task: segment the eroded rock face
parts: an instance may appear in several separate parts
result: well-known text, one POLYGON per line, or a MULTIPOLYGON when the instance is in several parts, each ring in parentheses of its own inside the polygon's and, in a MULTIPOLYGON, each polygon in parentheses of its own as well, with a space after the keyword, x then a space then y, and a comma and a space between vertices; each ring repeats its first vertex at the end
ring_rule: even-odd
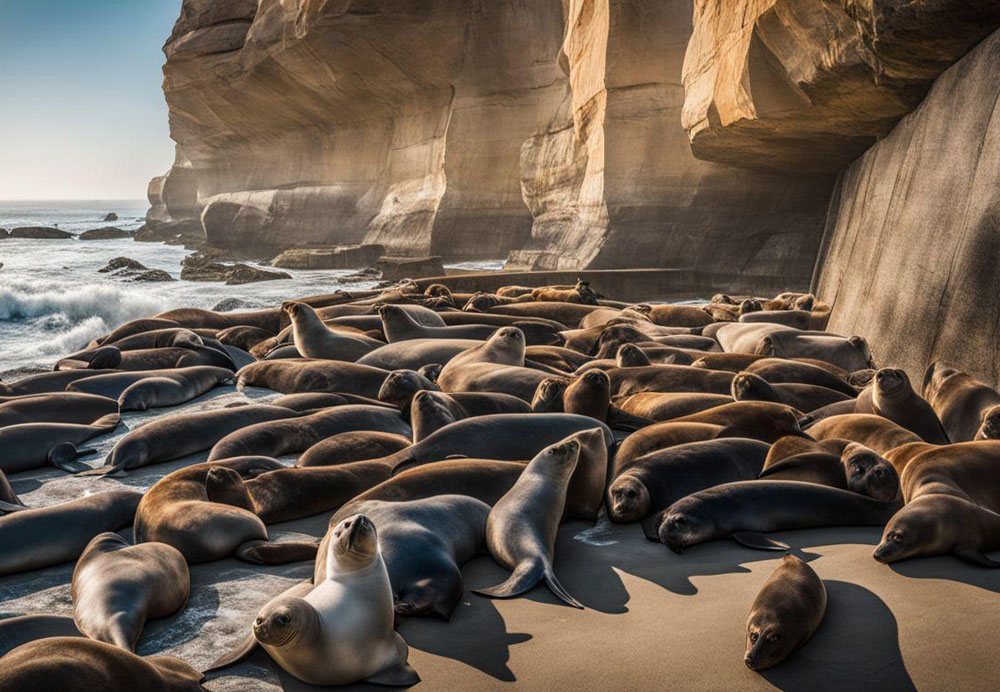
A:
POLYGON ((996 298, 1000 291, 1000 124, 996 112, 1000 91, 1000 32, 994 33, 939 78, 925 101, 886 137, 846 170, 832 208, 831 226, 816 283, 817 294, 834 305, 828 329, 841 333, 858 333, 870 339, 875 359, 905 368, 914 382, 920 382, 926 365, 937 358, 945 360, 989 382, 1000 382, 1000 363, 996 356, 996 298))
POLYGON ((683 78, 686 94, 682 119, 697 158, 752 168, 790 172, 826 172, 840 169, 862 153, 922 100, 934 79, 1000 24, 1000 3, 986 0, 695 0, 694 29, 685 60, 683 78))

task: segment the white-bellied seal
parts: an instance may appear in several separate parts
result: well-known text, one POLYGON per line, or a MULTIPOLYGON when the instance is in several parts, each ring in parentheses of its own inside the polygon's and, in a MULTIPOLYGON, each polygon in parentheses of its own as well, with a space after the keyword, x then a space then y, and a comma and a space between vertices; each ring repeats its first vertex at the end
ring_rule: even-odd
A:
POLYGON ((297 359, 260 361, 242 368, 237 374, 237 384, 240 389, 250 386, 266 388, 284 394, 315 392, 332 392, 353 394, 376 399, 380 388, 389 371, 359 364, 336 361, 297 359))
POLYGON ((921 397, 913 390, 908 377, 904 371, 893 368, 882 368, 877 371, 872 383, 858 396, 855 411, 860 414, 878 414, 917 434, 926 442, 933 444, 947 444, 951 441, 930 404, 921 397))
POLYGON ((79 445, 98 436, 112 432, 120 424, 120 414, 113 413, 104 416, 88 425, 64 423, 27 423, 7 426, 0 429, 0 472, 13 473, 40 468, 49 464, 68 472, 73 473, 89 469, 86 465, 75 461, 80 454, 79 445))
MULTIPOLYGON (((485 551, 485 526, 491 506, 470 496, 450 494, 409 501, 395 502, 372 500, 353 503, 352 511, 368 517, 376 525, 380 546, 392 587, 396 617, 431 615, 448 620, 463 594, 462 564, 485 551)), ((326 577, 326 558, 329 542, 325 538, 317 555, 314 583, 321 583, 326 577)))
POLYGON ((43 422, 88 425, 107 415, 118 413, 118 404, 114 399, 101 396, 71 392, 55 393, 6 398, 0 397, 0 428, 14 425, 43 422))
POLYGON ((862 444, 878 453, 884 455, 894 448, 910 443, 923 441, 920 436, 888 419, 878 415, 853 413, 855 414, 836 415, 819 421, 806 428, 807 434, 818 441, 833 438, 845 439, 862 444))
POLYGON ((81 632, 94 639, 118 646, 133 652, 146 620, 169 615, 181 609, 187 601, 190 589, 190 575, 184 556, 172 546, 156 542, 131 545, 117 533, 107 532, 94 537, 77 561, 72 578, 72 596, 74 608, 74 620, 81 632))
POLYGON ((848 491, 805 482, 755 480, 728 483, 697 492, 676 502, 665 511, 658 532, 659 540, 676 553, 696 544, 729 537, 750 548, 770 550, 787 550, 788 546, 761 535, 765 532, 836 526, 882 526, 901 505, 895 501, 882 501, 848 491))
POLYGON ((234 483, 231 474, 241 481, 242 477, 285 467, 275 460, 261 457, 251 457, 195 465, 177 470, 161 479, 143 496, 135 513, 134 532, 136 544, 154 541, 168 544, 180 551, 189 563, 207 562, 234 555, 243 560, 258 564, 274 564, 313 559, 317 545, 305 542, 269 542, 267 528, 255 513, 252 501, 241 484, 234 483))
POLYGON ((388 686, 409 686, 419 682, 419 677, 407 662, 408 648, 402 637, 394 631, 393 592, 374 524, 365 515, 355 515, 332 526, 328 532, 325 579, 315 584, 301 584, 273 599, 260 610, 242 647, 213 664, 211 671, 243 659, 260 644, 282 669, 304 682, 316 685, 345 685, 365 680, 388 686))
POLYGON ((220 440, 232 432, 257 423, 299 416, 298 412, 281 407, 251 404, 190 413, 176 414, 156 419, 131 431, 118 441, 107 458, 105 466, 86 473, 110 474, 123 472, 152 464, 169 461, 210 449, 220 440))
MULTIPOLYGON (((678 500, 694 492, 725 483, 753 479, 761 473, 768 450, 768 444, 740 437, 683 444, 650 453, 631 460, 618 470, 608 488, 606 504, 609 518, 618 523, 636 522, 658 514, 678 500)), ((660 523, 655 521, 654 535, 660 523)))
POLYGON ((984 430, 983 425, 986 415, 1000 406, 1000 392, 969 375, 940 361, 935 361, 928 367, 923 380, 922 395, 932 407, 952 442, 966 442, 975 439, 989 439, 996 436, 991 434, 992 426, 984 430))
POLYGON ((131 524, 143 494, 123 489, 92 494, 76 500, 41 508, 26 509, 0 517, 0 575, 13 574, 49 566, 77 559, 94 536, 106 531, 115 531, 131 524))
POLYGON ((804 413, 810 412, 835 403, 853 400, 853 398, 841 392, 818 385, 795 383, 770 383, 758 375, 741 371, 733 377, 731 393, 735 401, 767 401, 784 404, 804 413))
POLYGON ((203 677, 201 673, 179 659, 168 656, 155 656, 141 657, 116 646, 81 637, 51 637, 37 640, 19 646, 0 659, 0 692, 47 692, 53 690, 72 690, 76 692, 106 692, 110 690, 155 690, 159 692, 205 692, 200 683, 203 677))
POLYGON ((486 544, 491 555, 498 564, 513 571, 505 582, 492 587, 473 590, 478 594, 498 598, 510 598, 525 593, 543 580, 554 594, 569 605, 579 608, 584 607, 561 586, 554 572, 553 565, 555 541, 559 523, 565 508, 568 487, 579 457, 580 445, 575 439, 570 439, 549 446, 532 459, 514 486, 492 508, 486 521, 486 544))
POLYGON ((376 459, 391 455, 410 445, 411 441, 408 437, 396 434, 374 431, 352 431, 334 435, 323 440, 308 448, 298 459, 295 464, 296 467, 331 466, 372 459, 376 459))
POLYGON ((276 457, 303 452, 326 438, 340 433, 359 430, 368 430, 410 436, 412 432, 408 423, 403 420, 399 412, 382 406, 355 405, 345 405, 291 418, 267 420, 235 429, 213 445, 208 460, 214 460, 252 455, 276 457))
POLYGON ((798 557, 786 555, 779 566, 766 581, 752 604, 746 627, 746 641, 745 664, 752 670, 762 670, 780 663, 812 637, 824 618, 827 602, 826 589, 822 581, 811 567, 798 557))
POLYGON ((298 351, 303 357, 353 362, 382 345, 382 342, 372 338, 329 329, 317 315, 314 309, 306 304, 297 302, 287 302, 282 304, 282 309, 288 316, 291 321, 294 344, 298 351))

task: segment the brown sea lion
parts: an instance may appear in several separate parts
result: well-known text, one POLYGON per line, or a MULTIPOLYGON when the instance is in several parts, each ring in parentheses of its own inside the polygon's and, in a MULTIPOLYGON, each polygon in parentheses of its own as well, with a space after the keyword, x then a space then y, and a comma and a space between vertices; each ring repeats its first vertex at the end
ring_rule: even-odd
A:
POLYGON ((282 303, 282 309, 291 321, 293 342, 302 357, 353 362, 384 344, 379 341, 368 337, 330 329, 322 322, 313 308, 303 303, 295 302, 282 303))
POLYGON ((825 387, 842 393, 850 397, 856 397, 857 389, 822 365, 798 360, 771 358, 761 358, 746 366, 745 371, 759 376, 771 384, 806 384, 825 387))
POLYGON ((183 325, 173 320, 158 318, 141 318, 124 323, 117 327, 109 333, 95 340, 95 345, 104 345, 111 344, 133 335, 156 330, 174 328, 178 328, 183 325))
POLYGON ((812 323, 812 311, 804 310, 789 309, 787 310, 763 310, 744 314, 739 317, 738 321, 742 323, 758 323, 763 322, 783 325, 802 330, 810 330, 812 323))
POLYGON ((446 364, 455 356, 483 342, 472 339, 431 338, 433 339, 414 339, 399 341, 376 348, 357 360, 358 363, 390 370, 405 369, 416 369, 429 363, 446 364))
POLYGON ((270 338, 275 337, 274 333, 257 327, 243 325, 226 328, 218 332, 216 337, 222 344, 227 345, 235 346, 249 352, 257 345, 270 338))
POLYGON ((0 396, 7 397, 13 397, 62 392, 72 382, 100 374, 115 373, 115 370, 107 369, 101 370, 75 369, 30 375, 11 382, 0 382, 0 396))
POLYGON ((909 443, 923 441, 918 435, 881 416, 870 414, 855 414, 831 416, 810 426, 806 430, 811 437, 817 440, 836 438, 847 439, 864 445, 879 454, 884 455, 894 448, 909 443))
POLYGON ((951 441, 930 404, 914 391, 905 372, 894 368, 883 368, 877 371, 873 383, 859 395, 855 409, 856 413, 880 415, 919 435, 924 441, 934 444, 947 444, 951 441))
POLYGON ((826 611, 827 597, 826 589, 822 581, 809 565, 796 556, 786 555, 779 566, 766 581, 752 604, 746 627, 746 643, 745 664, 752 670, 762 670, 777 665, 811 638, 822 622, 826 611))
POLYGON ((791 480, 816 483, 847 490, 885 501, 896 499, 900 492, 899 476, 890 461, 858 443, 849 443, 840 455, 824 452, 802 452, 771 463, 766 462, 759 477, 771 480, 791 480))
POLYGON ((729 394, 734 373, 730 373, 676 365, 653 365, 644 367, 634 367, 614 369, 608 372, 611 382, 612 392, 617 398, 649 391, 660 392, 675 392, 729 394))
POLYGON ((194 308, 181 308, 161 313, 154 317, 163 320, 171 320, 182 326, 193 328, 207 328, 219 330, 234 326, 255 326, 276 333, 281 329, 282 311, 278 308, 274 308, 252 311, 222 313, 194 308))
POLYGON ((334 435, 317 443, 306 450, 295 463, 295 467, 331 466, 372 459, 378 459, 395 453, 412 444, 410 438, 401 435, 376 431, 352 431, 334 435))
POLYGON ((771 323, 737 323, 723 326, 715 335, 726 352, 753 353, 773 357, 796 358, 811 358, 828 362, 849 372, 872 366, 873 360, 867 343, 860 335, 847 338, 825 332, 805 331, 771 323))
POLYGON ((754 362, 760 360, 765 359, 765 356, 754 354, 732 353, 719 352, 706 354, 694 360, 691 364, 693 367, 732 372, 737 373, 746 369, 754 362))
POLYGON ((681 392, 667 393, 653 392, 646 392, 632 395, 616 400, 616 405, 626 412, 644 418, 661 422, 672 420, 725 404, 734 402, 732 397, 722 394, 689 393, 681 392))
POLYGON ((982 427, 988 412, 1000 405, 1000 392, 965 373, 947 365, 939 360, 929 365, 923 380, 922 394, 937 415, 952 442, 967 442, 977 438, 977 434, 983 433, 978 439, 991 439, 994 426, 982 427))
POLYGON ((528 413, 533 409, 522 399, 506 394, 490 392, 462 392, 448 393, 425 389, 416 392, 409 404, 408 410, 413 442, 419 442, 434 432, 456 421, 477 416, 505 413, 528 413))
POLYGON ((72 392, 55 393, 6 398, 0 397, 0 428, 12 425, 43 422, 88 425, 109 414, 118 413, 118 403, 112 398, 72 392))
POLYGON ((752 373, 744 372, 736 374, 732 382, 731 393, 735 401, 767 401, 784 404, 802 412, 807 413, 834 403, 851 400, 852 398, 845 394, 822 386, 807 384, 771 384, 761 377, 752 373))
POLYGON ((87 466, 75 460, 81 453, 79 447, 82 443, 115 430, 121 421, 119 413, 111 413, 97 419, 91 424, 51 423, 27 423, 6 426, 0 429, 0 472, 13 473, 40 468, 50 464, 67 472, 74 473, 87 470, 87 466))
POLYGON ((879 544, 873 551, 874 560, 887 564, 913 557, 953 554, 968 563, 993 568, 1000 568, 1000 562, 986 555, 1000 549, 1000 515, 963 497, 942 493, 935 493, 921 496, 909 502, 888 521, 879 544))
POLYGON ((698 306, 669 304, 637 304, 631 308, 642 314, 655 324, 659 326, 678 327, 702 327, 712 323, 713 319, 705 310, 698 306))
POLYGON ((377 399, 379 390, 389 371, 360 364, 335 361, 298 359, 257 362, 243 368, 236 374, 238 387, 262 387, 285 394, 312 392, 343 392, 377 399))

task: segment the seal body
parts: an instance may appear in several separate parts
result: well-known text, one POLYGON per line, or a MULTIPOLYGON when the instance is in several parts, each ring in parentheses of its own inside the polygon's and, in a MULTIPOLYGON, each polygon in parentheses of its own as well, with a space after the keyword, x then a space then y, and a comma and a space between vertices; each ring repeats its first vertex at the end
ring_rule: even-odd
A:
POLYGON ((965 442, 980 439, 1000 437, 992 432, 991 427, 1000 431, 1000 426, 982 427, 988 414, 993 411, 994 415, 1000 403, 1000 392, 968 375, 937 360, 929 366, 924 377, 922 393, 937 415, 952 442, 965 442))
POLYGON ((72 392, 57 393, 0 399, 0 428, 12 425, 43 422, 88 425, 109 414, 118 413, 117 401, 106 397, 72 392))
POLYGON ((913 391, 908 377, 904 371, 892 368, 884 368, 877 371, 871 384, 857 398, 856 413, 880 415, 917 434, 926 442, 934 444, 947 444, 951 441, 930 404, 913 391))
POLYGON ((806 431, 810 436, 819 441, 834 438, 847 439, 862 444, 880 454, 884 454, 897 447, 911 443, 923 441, 920 436, 888 419, 878 415, 857 413, 831 416, 807 427, 806 431))

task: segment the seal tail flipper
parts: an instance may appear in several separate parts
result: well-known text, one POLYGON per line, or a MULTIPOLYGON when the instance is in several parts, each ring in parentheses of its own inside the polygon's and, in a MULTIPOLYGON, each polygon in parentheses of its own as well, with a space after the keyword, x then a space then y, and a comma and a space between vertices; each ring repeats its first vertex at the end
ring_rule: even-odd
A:
POLYGON ((558 580, 550 564, 546 569, 544 575, 545 582, 551 591, 561 600, 571 606, 580 609, 584 609, 584 606, 568 593, 558 580))
POLYGON ((201 672, 207 674, 225 668, 240 662, 246 659, 254 652, 258 645, 257 641, 251 631, 244 640, 233 649, 220 657, 201 672))
POLYGON ((124 469, 113 465, 107 465, 96 468, 92 468, 82 465, 82 469, 74 473, 78 476, 90 476, 113 477, 124 477, 128 475, 124 469))
POLYGON ((298 541, 273 542, 261 540, 251 540, 240 545, 236 551, 236 557, 247 562, 264 565, 276 565, 309 560, 314 560, 318 551, 318 543, 298 541))
POLYGON ((495 586, 483 589, 473 589, 474 593, 493 598, 512 598, 529 591, 545 578, 546 568, 541 561, 525 561, 518 565, 508 579, 504 582, 495 586))
POLYGON ((389 465, 391 475, 395 475, 406 469, 416 465, 419 463, 412 455, 409 448, 405 448, 383 459, 389 465))
POLYGON ((629 432, 633 432, 650 425, 654 424, 653 420, 627 413, 613 404, 609 406, 606 423, 613 429, 629 432))
POLYGON ((1000 561, 993 560, 982 552, 973 548, 965 548, 954 550, 956 556, 967 562, 985 567, 994 568, 1000 568, 1000 561))
POLYGON ((743 546, 750 548, 759 550, 780 551, 785 551, 790 550, 790 546, 784 543, 777 541, 757 532, 734 532, 731 537, 743 546))
POLYGON ((421 679, 414 669, 407 662, 403 662, 402 664, 385 669, 365 679, 366 682, 384 686, 399 687, 408 687, 419 683, 421 679))
POLYGON ((0 513, 11 513, 28 509, 25 506, 5 501, 0 501, 0 513))

